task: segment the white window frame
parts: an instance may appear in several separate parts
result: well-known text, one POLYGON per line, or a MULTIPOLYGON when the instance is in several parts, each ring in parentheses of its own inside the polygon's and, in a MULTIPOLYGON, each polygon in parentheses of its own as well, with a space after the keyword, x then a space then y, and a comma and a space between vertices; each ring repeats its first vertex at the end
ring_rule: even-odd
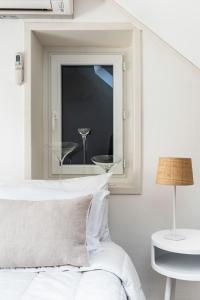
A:
MULTIPOLYGON (((62 85, 61 78, 62 66, 67 65, 113 65, 113 139, 114 137, 113 144, 114 156, 120 159, 120 163, 113 169, 114 175, 123 175, 124 167, 123 160, 124 162, 123 149, 123 56, 120 54, 96 54, 92 53, 88 54, 53 54, 49 53, 49 68, 50 72, 49 83, 50 100, 49 127, 49 151, 48 155, 49 159, 49 166, 50 176, 62 174, 63 175, 82 175, 99 174, 101 171, 99 167, 94 165, 63 165, 62 171, 55 154, 52 150, 53 145, 61 145, 62 129, 62 85)), ((61 153, 61 146, 60 151, 61 153)))

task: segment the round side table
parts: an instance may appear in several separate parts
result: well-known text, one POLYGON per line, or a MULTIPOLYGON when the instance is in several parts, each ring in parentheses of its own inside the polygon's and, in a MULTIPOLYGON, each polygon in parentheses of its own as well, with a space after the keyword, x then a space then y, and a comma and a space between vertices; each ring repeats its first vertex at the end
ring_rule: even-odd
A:
POLYGON ((185 239, 180 241, 174 241, 166 239, 165 237, 169 232, 169 230, 160 231, 153 234, 151 238, 152 245, 151 254, 151 260, 152 268, 159 273, 166 276, 165 300, 175 300, 175 294, 176 280, 196 281, 200 281, 200 230, 178 229, 176 232, 186 237, 185 239))

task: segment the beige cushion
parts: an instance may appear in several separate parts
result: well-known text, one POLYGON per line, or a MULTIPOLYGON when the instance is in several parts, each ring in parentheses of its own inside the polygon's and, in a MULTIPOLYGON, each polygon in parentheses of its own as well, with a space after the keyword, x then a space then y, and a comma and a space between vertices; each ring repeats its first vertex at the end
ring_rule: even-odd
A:
POLYGON ((86 239, 86 222, 88 211, 93 196, 86 196, 84 197, 70 200, 34 201, 26 201, 0 200, 0 268, 40 267, 57 266, 69 265, 78 266, 84 266, 88 265, 87 251, 85 243, 86 239))

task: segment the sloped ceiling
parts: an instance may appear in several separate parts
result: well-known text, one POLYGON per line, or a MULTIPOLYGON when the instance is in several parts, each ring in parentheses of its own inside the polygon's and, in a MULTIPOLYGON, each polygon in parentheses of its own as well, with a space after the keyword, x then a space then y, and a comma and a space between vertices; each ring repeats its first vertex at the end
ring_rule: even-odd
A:
POLYGON ((116 2, 123 8, 133 15, 137 19, 154 32, 161 38, 174 48, 194 64, 200 68, 200 0, 128 0, 113 0, 116 2))

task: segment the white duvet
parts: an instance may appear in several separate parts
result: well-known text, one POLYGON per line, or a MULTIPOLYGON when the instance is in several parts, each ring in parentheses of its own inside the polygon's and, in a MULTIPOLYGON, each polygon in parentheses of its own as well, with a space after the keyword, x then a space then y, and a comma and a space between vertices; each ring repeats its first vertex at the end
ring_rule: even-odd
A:
POLYGON ((34 270, 0 270, 0 299, 3 300, 128 300, 145 300, 138 275, 130 259, 124 250, 117 245, 111 242, 102 243, 103 250, 97 253, 90 254, 90 267, 84 268, 69 267, 41 269, 37 272, 34 270))

